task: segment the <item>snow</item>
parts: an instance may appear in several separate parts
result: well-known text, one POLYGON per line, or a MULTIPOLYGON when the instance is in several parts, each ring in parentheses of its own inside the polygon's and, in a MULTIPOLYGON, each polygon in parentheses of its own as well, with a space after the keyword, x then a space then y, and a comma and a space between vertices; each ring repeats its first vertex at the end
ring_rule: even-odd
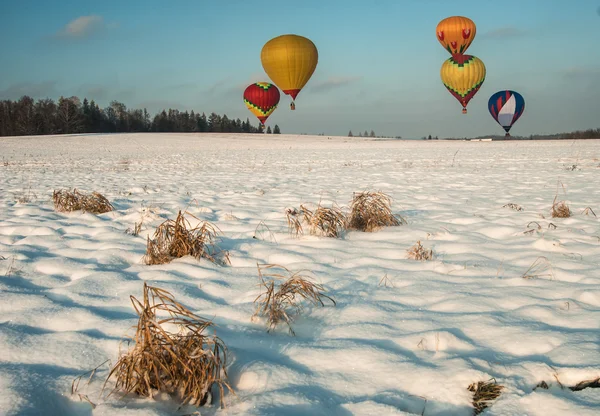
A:
POLYGON ((120 134, 0 138, 0 415, 164 415, 168 414, 239 415, 469 415, 473 412, 468 384, 493 378, 506 388, 484 415, 593 415, 600 413, 600 393, 596 388, 575 392, 560 387, 600 377, 600 219, 581 213, 588 206, 600 216, 600 141, 514 141, 492 142, 381 140, 319 136, 202 134, 120 134), (226 410, 219 409, 218 400, 206 407, 178 409, 174 401, 100 395, 109 364, 100 367, 89 385, 82 382, 78 392, 96 404, 95 408, 70 391, 74 378, 108 360, 117 361, 120 342, 137 320, 129 296, 141 297, 144 282, 172 291, 176 299, 201 316, 212 318, 229 352, 229 381, 237 395, 226 395, 226 410), (311 202, 347 206, 354 192, 379 189, 393 197, 392 209, 409 223, 371 233, 349 232, 340 239, 311 236, 293 237, 288 233, 284 209, 311 202), (264 320, 251 320, 258 288, 257 263, 278 263, 294 271, 308 268, 336 301, 338 306, 310 307, 293 323, 295 338, 284 327, 267 334, 264 320), (215 223, 224 233, 220 246, 230 252, 232 266, 221 266, 187 257, 157 267, 142 264, 147 239, 159 224, 186 208, 193 216, 215 223), (116 208, 107 214, 55 213, 51 198, 53 189, 72 188, 103 193, 116 208), (541 255, 550 262, 552 275, 523 280, 522 276, 541 255), (434 252, 434 260, 423 262, 407 259, 407 250, 419 240, 434 252), (551 218, 550 210, 556 194, 571 207, 572 218, 551 218), (125 232, 143 218, 144 227, 137 237, 125 232), (524 207, 522 212, 503 207, 510 202, 524 207), (551 385, 549 390, 533 389, 542 380, 551 385), (379 284, 386 273, 390 284, 379 284))

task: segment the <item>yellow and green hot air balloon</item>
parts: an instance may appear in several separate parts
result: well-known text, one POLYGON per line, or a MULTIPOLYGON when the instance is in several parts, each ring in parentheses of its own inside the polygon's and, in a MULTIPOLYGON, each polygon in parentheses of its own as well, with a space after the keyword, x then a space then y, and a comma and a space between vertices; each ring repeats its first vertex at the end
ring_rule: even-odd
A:
POLYGON ((486 69, 484 63, 477 57, 470 55, 455 55, 444 62, 440 73, 443 84, 448 90, 463 106, 463 114, 467 113, 467 105, 481 87, 486 77, 486 69))
POLYGON ((274 83, 287 95, 292 96, 291 110, 295 109, 295 105, 294 101, 299 93, 310 79, 316 68, 318 61, 318 51, 314 43, 309 39, 298 35, 290 34, 286 34, 274 38, 268 41, 263 47, 261 53, 261 60, 264 70, 274 83))

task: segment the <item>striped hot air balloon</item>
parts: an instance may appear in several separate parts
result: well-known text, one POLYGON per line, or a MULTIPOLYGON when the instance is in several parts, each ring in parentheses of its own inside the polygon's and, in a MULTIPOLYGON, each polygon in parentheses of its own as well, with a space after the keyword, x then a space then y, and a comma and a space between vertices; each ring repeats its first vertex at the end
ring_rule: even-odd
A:
POLYGON ((443 84, 447 89, 461 104, 463 108, 462 113, 467 114, 467 106, 469 102, 476 94, 485 80, 486 74, 486 68, 483 62, 477 57, 470 55, 455 55, 443 63, 440 73, 443 84))
POLYGON ((280 93, 277 87, 271 83, 263 82, 250 84, 245 90, 243 96, 244 102, 249 110, 260 120, 262 126, 277 107, 280 99, 280 93))
POLYGON ((499 91, 492 95, 488 102, 488 108, 490 113, 495 120, 499 124, 504 128, 507 137, 510 136, 509 131, 516 121, 520 118, 524 111, 525 107, 524 99, 521 94, 511 90, 505 90, 503 91, 499 91))
POLYGON ((315 45, 311 40, 304 37, 292 34, 287 34, 276 37, 268 41, 263 47, 261 51, 261 62, 264 69, 267 74, 276 85, 287 95, 292 97, 291 109, 295 108, 294 100, 302 89, 310 79, 316 68, 318 61, 318 51, 315 45))

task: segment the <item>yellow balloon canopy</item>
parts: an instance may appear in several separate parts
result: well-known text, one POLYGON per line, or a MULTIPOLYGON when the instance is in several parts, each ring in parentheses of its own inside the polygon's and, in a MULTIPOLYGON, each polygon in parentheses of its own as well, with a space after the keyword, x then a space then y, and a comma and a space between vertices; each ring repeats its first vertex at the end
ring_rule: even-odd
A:
MULTIPOLYGON (((261 53, 261 60, 264 70, 274 83, 287 95, 290 95, 294 101, 302 88, 307 84, 315 70, 318 62, 318 51, 314 43, 309 39, 298 35, 290 34, 286 34, 274 38, 268 41, 263 47, 261 53)), ((295 104, 292 101, 292 110, 295 104)))
POLYGON ((437 38, 441 45, 452 55, 464 54, 475 38, 476 32, 476 25, 471 19, 461 16, 452 16, 440 21, 436 29, 437 38))
POLYGON ((450 58, 443 63, 440 74, 443 84, 454 97, 462 104, 463 108, 462 113, 467 114, 467 105, 477 92, 485 80, 486 74, 486 68, 483 62, 479 58, 469 55, 457 55, 450 58))

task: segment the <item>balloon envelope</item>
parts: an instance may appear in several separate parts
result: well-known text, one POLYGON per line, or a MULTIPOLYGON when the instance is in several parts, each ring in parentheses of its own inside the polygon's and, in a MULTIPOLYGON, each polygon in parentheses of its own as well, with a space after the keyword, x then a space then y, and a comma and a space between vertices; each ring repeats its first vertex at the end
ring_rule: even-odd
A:
POLYGON ((464 54, 475 38, 476 32, 476 25, 471 19, 461 16, 451 16, 439 22, 436 29, 437 38, 441 45, 452 55, 464 54))
POLYGON ((263 125, 276 108, 280 99, 280 93, 277 87, 271 83, 263 82, 253 83, 246 88, 243 95, 244 102, 249 110, 259 119, 262 125, 263 125))
POLYGON ((508 135, 509 132, 514 123, 520 118, 524 111, 525 105, 524 98, 517 92, 510 90, 505 90, 503 91, 499 91, 491 96, 488 102, 488 108, 490 113, 497 123, 501 125, 508 135))
POLYGON ((298 94, 310 79, 316 68, 318 61, 318 51, 315 45, 310 39, 300 36, 292 34, 287 34, 276 37, 268 41, 263 47, 261 51, 261 62, 264 69, 267 74, 276 85, 287 95, 290 95, 294 101, 298 94))
POLYGON ((485 80, 486 74, 486 68, 483 62, 479 58, 469 55, 457 55, 450 58, 443 63, 440 73, 443 84, 447 89, 463 106, 463 113, 467 112, 466 108, 469 102, 476 94, 485 80))

